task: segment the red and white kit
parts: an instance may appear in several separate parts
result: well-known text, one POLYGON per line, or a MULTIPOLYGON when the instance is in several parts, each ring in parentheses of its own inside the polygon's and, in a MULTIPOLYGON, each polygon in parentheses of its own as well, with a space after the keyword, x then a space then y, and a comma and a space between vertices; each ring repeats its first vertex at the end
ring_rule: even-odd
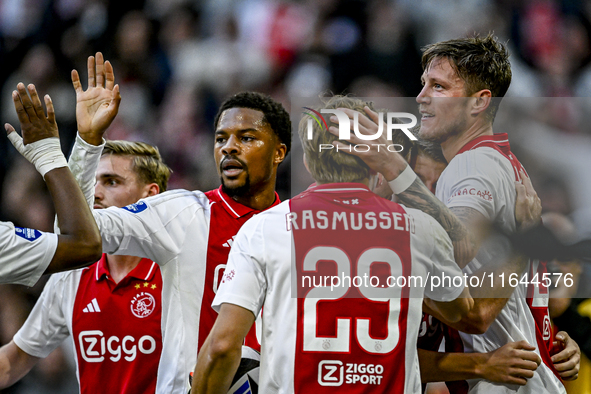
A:
POLYGON ((46 233, 33 229, 15 227, 11 222, 0 222, 0 284, 9 283, 32 286, 37 282, 49 265, 53 257, 56 250, 58 241, 57 235, 50 233, 46 233))
MULTIPOLYGON (((111 208, 92 211, 102 236, 103 251, 107 253, 137 256, 151 259, 161 267, 163 281, 162 300, 162 324, 163 340, 162 361, 159 366, 156 393, 179 393, 186 394, 189 374, 194 370, 198 346, 202 344, 213 325, 217 315, 210 306, 220 281, 234 237, 241 225, 258 212, 234 201, 219 189, 205 193, 198 191, 172 190, 141 200, 137 203, 123 208, 111 208)), ((70 158, 70 167, 89 202, 94 192, 94 174, 99 161, 102 148, 87 144, 78 136, 70 158)), ((279 202, 277 194, 275 204, 279 202)))
POLYGON ((454 261, 451 241, 443 229, 434 219, 420 211, 406 208, 377 196, 361 183, 340 183, 315 186, 290 200, 253 218, 239 231, 230 254, 225 276, 214 301, 214 308, 218 309, 224 303, 239 305, 258 315, 263 307, 260 393, 336 393, 420 393, 421 387, 416 342, 420 323, 423 295, 438 301, 453 301, 461 292, 464 286, 448 288, 424 286, 428 276, 461 276, 461 271, 454 261), (312 285, 304 279, 304 275, 314 276, 317 280, 325 276, 376 277, 416 277, 421 284, 409 286, 343 287, 334 288, 312 285), (292 293, 292 286, 297 286, 300 299, 292 293))
POLYGON ((34 357, 45 358, 68 337, 72 336, 76 355, 77 373, 82 394, 102 392, 138 394, 155 393, 156 375, 162 347, 161 328, 161 300, 162 278, 158 266, 145 258, 124 278, 117 284, 110 278, 104 254, 102 259, 88 268, 56 274, 51 277, 27 320, 14 337, 14 341, 19 348, 34 357))
MULTIPOLYGON (((523 168, 510 149, 507 134, 498 134, 491 136, 483 136, 473 140, 463 147, 450 162, 439 178, 436 191, 437 197, 449 207, 469 207, 476 210, 508 232, 516 232, 516 227, 514 211, 516 194, 514 182, 520 179, 519 172, 523 168)), ((460 334, 466 352, 490 352, 510 342, 525 340, 530 344, 537 347, 536 351, 543 361, 525 387, 505 385, 478 379, 468 381, 471 394, 484 393, 488 394, 513 392, 538 394, 547 393, 556 394, 566 392, 559 378, 555 373, 550 359, 548 343, 551 343, 552 332, 549 324, 548 305, 548 293, 543 286, 530 285, 520 281, 506 305, 484 335, 460 334)), ((469 274, 501 258, 496 250, 483 245, 475 259, 463 271, 469 274)), ((532 261, 529 268, 530 280, 537 271, 539 279, 546 266, 536 261, 532 261)), ((509 285, 506 277, 505 286, 509 285)))

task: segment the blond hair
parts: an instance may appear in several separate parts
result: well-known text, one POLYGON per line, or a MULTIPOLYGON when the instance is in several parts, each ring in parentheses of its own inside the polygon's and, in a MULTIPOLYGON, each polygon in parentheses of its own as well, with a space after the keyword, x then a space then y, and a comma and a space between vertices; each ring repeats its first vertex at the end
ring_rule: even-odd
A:
MULTIPOLYGON (((338 141, 338 137, 330 133, 315 122, 312 122, 313 130, 312 139, 308 140, 307 133, 308 116, 303 116, 299 123, 298 132, 303 148, 308 169, 314 179, 320 183, 359 182, 369 177, 369 167, 358 157, 333 149, 320 149, 320 145, 330 145, 334 141, 338 141)), ((354 110, 367 117, 364 107, 366 106, 375 111, 374 107, 372 102, 367 102, 355 97, 336 95, 325 99, 321 108, 326 109, 346 108, 354 110)), ((402 145, 405 150, 408 146, 408 140, 401 131, 397 130, 392 133, 393 143, 402 145)), ((333 123, 326 118, 328 126, 339 126, 333 123)))
POLYGON ((141 142, 133 142, 121 140, 111 140, 106 142, 102 155, 112 154, 120 156, 128 156, 132 158, 132 169, 138 177, 138 180, 145 184, 155 183, 159 186, 160 192, 166 191, 169 178, 172 170, 164 163, 157 147, 141 142))

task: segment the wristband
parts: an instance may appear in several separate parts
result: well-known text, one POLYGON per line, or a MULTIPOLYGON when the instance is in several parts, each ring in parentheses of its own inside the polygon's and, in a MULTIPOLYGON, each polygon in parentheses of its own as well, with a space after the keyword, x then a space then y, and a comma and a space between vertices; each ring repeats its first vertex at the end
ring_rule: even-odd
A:
POLYGON ((30 162, 35 166, 37 170, 43 177, 48 172, 56 168, 67 167, 67 162, 61 150, 60 141, 57 137, 46 138, 26 145, 24 145, 22 137, 16 132, 12 132, 8 134, 8 138, 16 149, 30 162))
POLYGON ((412 169, 408 164, 404 171, 395 179, 388 182, 389 185, 394 194, 399 194, 403 192, 416 180, 417 176, 412 169))

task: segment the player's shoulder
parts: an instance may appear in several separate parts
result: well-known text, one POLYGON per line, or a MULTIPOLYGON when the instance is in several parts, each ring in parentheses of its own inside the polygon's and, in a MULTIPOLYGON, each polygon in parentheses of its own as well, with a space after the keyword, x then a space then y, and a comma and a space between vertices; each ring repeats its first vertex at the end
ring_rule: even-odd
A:
POLYGON ((208 209, 210 206, 210 201, 207 195, 201 191, 190 191, 182 189, 174 189, 152 196, 144 198, 134 204, 122 208, 134 213, 138 213, 149 207, 157 209, 163 207, 169 208, 174 207, 177 209, 191 209, 195 210, 202 209, 208 209))
POLYGON ((450 162, 448 166, 450 165, 458 171, 464 171, 469 173, 498 174, 502 174, 512 169, 511 164, 508 158, 494 148, 488 147, 479 147, 456 155, 450 162))
POLYGON ((71 286, 77 287, 81 279, 84 274, 90 274, 95 267, 94 264, 90 266, 78 269, 55 273, 51 275, 42 292, 62 292, 66 288, 73 287, 71 286))
POLYGON ((256 233, 262 234, 266 231, 270 231, 275 234, 279 228, 286 228, 286 226, 282 226, 281 224, 286 222, 286 215, 289 215, 290 209, 289 200, 286 200, 273 207, 270 208, 255 215, 251 218, 241 227, 240 232, 252 235, 256 233))
POLYGON ((407 214, 411 219, 413 223, 414 234, 421 236, 426 233, 431 234, 434 232, 440 233, 441 232, 446 232, 437 220, 428 214, 420 210, 403 206, 407 214))

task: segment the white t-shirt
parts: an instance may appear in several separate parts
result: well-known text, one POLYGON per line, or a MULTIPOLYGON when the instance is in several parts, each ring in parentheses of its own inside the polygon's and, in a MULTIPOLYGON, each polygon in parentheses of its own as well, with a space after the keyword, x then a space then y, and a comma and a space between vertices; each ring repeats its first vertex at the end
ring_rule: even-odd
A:
MULTIPOLYGON (((439 178, 436 191, 437 197, 450 208, 457 207, 470 207, 483 214, 485 218, 498 224, 505 232, 516 232, 515 207, 516 193, 514 183, 518 178, 521 165, 510 151, 506 134, 498 134, 493 136, 485 136, 472 141, 465 147, 450 162, 439 178)), ((505 306, 485 334, 479 335, 461 334, 466 352, 490 352, 510 342, 525 340, 531 345, 538 347, 536 323, 526 300, 528 293, 528 286, 520 282, 505 306)), ((538 394, 547 393, 566 393, 563 385, 547 365, 548 360, 544 360, 526 386, 505 385, 493 383, 479 379, 469 380, 471 394, 478 393, 488 394, 513 392, 538 394)), ((502 258, 498 250, 483 244, 474 260, 464 268, 464 272, 471 274, 489 263, 493 263, 502 258)), ((547 304, 547 292, 546 295, 537 297, 538 302, 547 304)), ((532 262, 532 266, 537 273, 537 262, 532 262)), ((508 287, 508 277, 504 283, 508 287)), ((540 355, 540 348, 535 350, 540 355)))
POLYGON ((33 286, 43 274, 49 265, 55 253, 57 247, 58 239, 57 234, 47 233, 32 229, 15 227, 11 222, 0 222, 0 283, 4 284, 7 283, 20 284, 28 286, 33 286))
POLYGON ((397 287, 360 290, 351 288, 346 296, 338 291, 314 286, 295 297, 291 286, 301 287, 296 276, 302 278, 302 286, 307 282, 301 274, 325 269, 321 260, 335 260, 337 269, 331 274, 362 277, 362 272, 376 275, 374 263, 389 264, 389 275, 426 278, 430 276, 461 276, 461 271, 453 260, 453 250, 448 236, 436 221, 422 212, 406 208, 377 196, 362 185, 341 183, 317 186, 249 220, 238 233, 230 254, 224 278, 213 304, 217 311, 223 303, 235 304, 250 310, 257 317, 262 308, 262 324, 260 393, 326 392, 421 393, 421 386, 416 343, 421 317, 423 295, 438 301, 453 301, 461 292, 464 286, 454 288, 413 286, 407 294, 397 287), (306 262, 313 254, 315 263, 309 270, 306 262), (314 221, 316 228, 309 233, 305 231, 314 221), (299 268, 294 268, 291 256, 293 252, 299 268), (302 210, 302 204, 312 208, 302 210))

